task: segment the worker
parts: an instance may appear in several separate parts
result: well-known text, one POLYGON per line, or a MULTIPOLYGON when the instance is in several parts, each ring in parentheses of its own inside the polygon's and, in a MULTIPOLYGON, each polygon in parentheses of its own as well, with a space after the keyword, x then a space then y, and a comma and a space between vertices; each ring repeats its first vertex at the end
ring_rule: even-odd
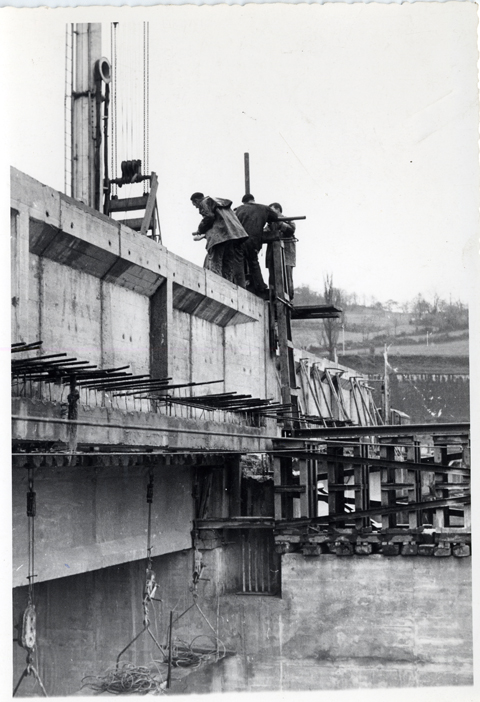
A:
POLYGON ((243 242, 247 240, 248 235, 231 208, 232 202, 227 199, 205 196, 199 192, 195 192, 190 198, 192 203, 200 212, 202 219, 196 232, 193 233, 193 238, 197 241, 205 238, 207 253, 203 267, 244 288, 246 287, 243 242))
POLYGON ((258 259, 258 254, 262 248, 263 240, 263 231, 266 224, 278 221, 278 214, 267 206, 256 202, 252 194, 245 194, 242 199, 242 205, 235 209, 235 213, 249 236, 244 245, 245 253, 245 258, 250 274, 250 284, 254 293, 262 297, 267 298, 269 289, 264 282, 258 259))
MULTIPOLYGON (((267 224, 265 230, 266 237, 269 241, 266 254, 266 264, 270 272, 270 281, 272 280, 273 262, 273 243, 269 243, 278 240, 283 240, 284 258, 286 274, 286 290, 291 300, 293 300, 294 294, 293 273, 293 269, 296 265, 296 245, 295 232, 296 226, 294 222, 290 221, 278 221, 267 224)), ((274 201, 269 207, 276 212, 279 217, 284 213, 281 204, 274 201)))

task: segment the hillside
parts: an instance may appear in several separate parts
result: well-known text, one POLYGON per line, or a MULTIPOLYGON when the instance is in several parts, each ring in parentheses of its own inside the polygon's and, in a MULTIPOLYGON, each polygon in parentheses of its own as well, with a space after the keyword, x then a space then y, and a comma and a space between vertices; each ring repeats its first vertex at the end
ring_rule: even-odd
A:
MULTIPOLYGON (((398 372, 439 373, 468 373, 469 365, 469 332, 466 324, 460 329, 437 330, 428 321, 419 319, 410 312, 397 312, 386 310, 379 303, 373 307, 343 304, 344 318, 335 323, 338 329, 336 348, 339 362, 367 373, 383 373, 384 361, 383 354, 386 345, 390 364, 398 372)), ((322 320, 293 320, 292 325, 292 335, 296 346, 323 356, 328 356, 328 349, 324 333, 324 324, 322 320)))

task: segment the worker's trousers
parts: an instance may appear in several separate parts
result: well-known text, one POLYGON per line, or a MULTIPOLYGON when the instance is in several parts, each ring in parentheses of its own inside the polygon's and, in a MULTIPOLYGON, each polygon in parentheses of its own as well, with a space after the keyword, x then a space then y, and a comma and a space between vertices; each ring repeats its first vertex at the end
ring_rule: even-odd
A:
POLYGON ((243 288, 246 288, 244 253, 243 240, 230 240, 213 246, 207 253, 204 264, 204 268, 211 271, 236 284, 243 288))
POLYGON ((261 270, 258 258, 258 249, 254 239, 250 238, 245 241, 244 247, 245 253, 245 258, 250 276, 250 281, 253 292, 257 294, 262 293, 268 289, 264 281, 261 270))

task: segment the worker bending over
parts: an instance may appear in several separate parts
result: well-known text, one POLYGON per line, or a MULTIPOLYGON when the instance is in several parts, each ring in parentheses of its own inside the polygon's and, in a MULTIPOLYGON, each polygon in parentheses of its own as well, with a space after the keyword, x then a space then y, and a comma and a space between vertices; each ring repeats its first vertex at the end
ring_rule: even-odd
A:
POLYGON ((195 192, 190 198, 192 203, 199 211, 202 216, 197 231, 193 233, 194 240, 206 239, 207 254, 204 263, 204 268, 211 271, 236 284, 243 288, 246 288, 244 254, 243 244, 248 239, 248 234, 231 208, 232 201, 225 199, 206 196, 199 192, 195 192))

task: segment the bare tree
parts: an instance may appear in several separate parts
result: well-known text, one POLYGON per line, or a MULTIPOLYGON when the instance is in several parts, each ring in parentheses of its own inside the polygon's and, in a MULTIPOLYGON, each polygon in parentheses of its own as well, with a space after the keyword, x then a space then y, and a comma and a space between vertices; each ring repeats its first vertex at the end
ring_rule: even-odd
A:
MULTIPOLYGON (((322 344, 327 348, 330 360, 336 361, 337 355, 337 346, 339 334, 342 327, 346 321, 346 316, 342 309, 342 315, 338 318, 323 319, 322 344)), ((334 287, 332 274, 327 274, 324 279, 324 296, 326 304, 341 308, 344 303, 344 296, 342 290, 334 287)))

